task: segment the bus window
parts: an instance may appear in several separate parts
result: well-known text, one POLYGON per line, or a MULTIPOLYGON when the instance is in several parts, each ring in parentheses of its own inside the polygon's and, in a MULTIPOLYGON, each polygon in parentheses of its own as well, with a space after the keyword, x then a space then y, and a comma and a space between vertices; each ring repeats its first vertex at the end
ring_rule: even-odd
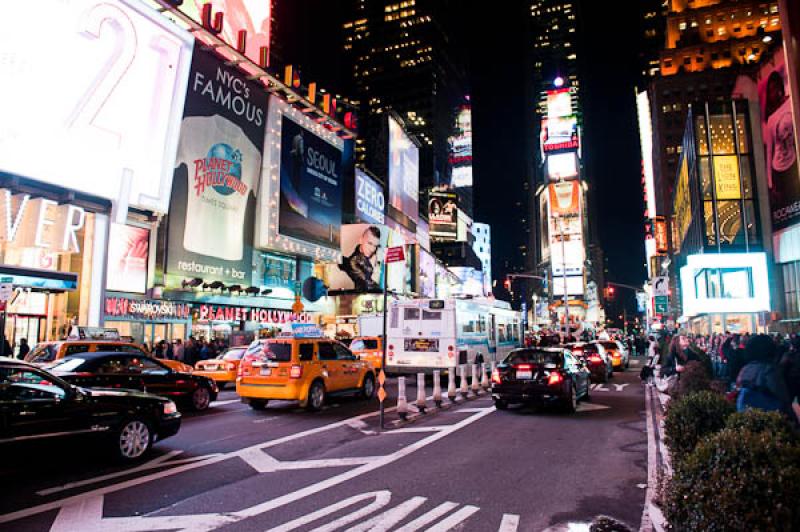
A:
POLYGON ((406 307, 404 310, 404 321, 416 320, 420 320, 420 313, 418 308, 406 307))
POLYGON ((390 319, 390 327, 392 328, 396 328, 400 325, 398 324, 399 318, 399 314, 398 307, 393 307, 391 308, 390 319))
POLYGON ((480 315, 478 321, 478 328, 479 332, 484 333, 485 333, 487 329, 486 324, 486 316, 484 315, 480 315))
POLYGON ((497 329, 498 327, 498 342, 505 342, 506 340, 506 325, 504 324, 498 324, 497 329))
POLYGON ((437 321, 441 320, 441 314, 443 313, 436 311, 430 311, 422 309, 422 319, 424 320, 428 320, 437 321))

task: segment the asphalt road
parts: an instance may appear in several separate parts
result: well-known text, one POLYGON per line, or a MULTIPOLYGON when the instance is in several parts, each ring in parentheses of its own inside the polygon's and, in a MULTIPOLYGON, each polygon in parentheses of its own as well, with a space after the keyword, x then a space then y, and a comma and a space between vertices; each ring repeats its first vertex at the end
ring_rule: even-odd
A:
MULTIPOLYGON (((259 413, 238 402, 234 392, 223 392, 214 407, 204 414, 186 414, 180 434, 157 444, 154 452, 136 466, 122 468, 109 464, 97 448, 66 444, 58 449, 34 449, 4 456, 0 468, 0 529, 25 531, 226 530, 234 531, 295 530, 392 530, 539 531, 547 529, 577 529, 599 514, 611 516, 638 530, 645 496, 647 456, 643 392, 634 366, 604 386, 595 385, 590 402, 583 403, 574 415, 520 408, 497 412, 487 394, 395 427, 396 411, 387 413, 390 428, 379 434, 374 402, 338 398, 321 412, 310 415, 289 402, 272 404, 259 413)), ((410 400, 417 396, 414 387, 409 387, 410 400)), ((390 380, 393 397, 395 381, 390 380)))

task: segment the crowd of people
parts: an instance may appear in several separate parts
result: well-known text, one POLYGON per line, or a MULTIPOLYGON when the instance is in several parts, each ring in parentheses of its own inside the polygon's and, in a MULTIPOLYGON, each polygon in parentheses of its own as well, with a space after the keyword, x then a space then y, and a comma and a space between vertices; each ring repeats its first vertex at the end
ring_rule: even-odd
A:
POLYGON ((684 369, 691 362, 695 361, 705 365, 714 380, 722 383, 732 399, 737 400, 737 409, 752 407, 783 412, 795 419, 800 399, 800 335, 735 334, 726 333, 707 335, 691 335, 683 334, 667 335, 657 338, 650 336, 648 348, 649 361, 642 378, 649 378, 648 369, 659 368, 657 375, 653 375, 654 381, 661 391, 669 392, 678 382, 684 369))
POLYGON ((191 336, 184 341, 178 338, 170 342, 163 340, 158 341, 151 347, 147 341, 143 345, 144 349, 155 357, 158 358, 177 360, 186 364, 193 365, 201 360, 211 359, 216 357, 228 348, 228 344, 226 340, 219 338, 209 340, 205 338, 195 338, 191 336))

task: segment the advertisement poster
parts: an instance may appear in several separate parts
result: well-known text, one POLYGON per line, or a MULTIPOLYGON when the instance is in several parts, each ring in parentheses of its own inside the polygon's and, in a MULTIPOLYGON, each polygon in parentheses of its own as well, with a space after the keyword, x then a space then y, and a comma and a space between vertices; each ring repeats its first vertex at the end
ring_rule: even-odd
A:
POLYGON ((551 216, 555 216, 576 215, 580 214, 580 186, 578 181, 572 181, 570 182, 556 183, 549 185, 550 203, 550 210, 551 216))
POLYGON ((209 3, 213 6, 213 13, 224 12, 223 27, 219 36, 232 47, 236 47, 238 40, 239 31, 243 30, 247 31, 247 43, 244 55, 257 64, 259 60, 261 47, 270 47, 272 1, 258 0, 188 0, 179 9, 200 23, 203 4, 209 3))
POLYGON ((577 120, 575 116, 563 117, 547 118, 542 121, 542 151, 546 153, 549 152, 571 149, 573 150, 579 147, 577 124, 577 120))
POLYGON ((692 220, 691 199, 689 193, 689 183, 688 164, 685 155, 681 160, 679 171, 677 184, 674 197, 674 221, 673 225, 674 237, 673 248, 677 251, 679 251, 692 220))
POLYGON ((473 155, 472 148, 471 107, 468 105, 463 105, 459 111, 456 118, 455 128, 456 134, 448 139, 450 147, 450 152, 449 161, 452 168, 451 177, 451 186, 455 188, 468 187, 472 187, 473 183, 472 166, 473 155))
POLYGON ((420 297, 427 298, 436 298, 436 264, 434 256, 430 253, 420 248, 419 255, 420 266, 419 269, 419 291, 420 297))
POLYGON ((112 223, 110 229, 108 249, 107 290, 137 293, 145 293, 146 289, 150 233, 149 229, 127 225, 112 223))
POLYGON ((548 178, 553 181, 557 181, 563 179, 571 179, 578 176, 577 154, 571 151, 563 153, 556 153, 548 155, 546 161, 548 178))
POLYGON ((716 196, 717 200, 736 200, 741 199, 741 188, 739 170, 739 163, 737 155, 715 155, 713 159, 714 176, 716 196))
POLYGON ((342 258, 340 264, 333 264, 326 267, 327 286, 332 290, 353 290, 358 292, 381 291, 383 287, 383 260, 385 251, 389 243, 389 229, 385 226, 374 224, 346 224, 341 227, 341 246, 342 258))
POLYGON ((560 88, 562 89, 551 90, 547 91, 547 96, 546 100, 547 112, 547 117, 565 117, 573 114, 572 109, 572 101, 570 91, 568 88, 560 88))
POLYGON ((431 234, 439 239, 446 240, 455 240, 457 235, 458 210, 457 207, 457 197, 456 193, 431 191, 429 194, 428 217, 431 234))
POLYGON ((800 175, 798 171, 797 150, 794 128, 792 120, 792 105, 784 60, 783 49, 778 48, 772 59, 763 65, 758 76, 758 89, 761 114, 761 126, 767 164, 767 177, 772 215, 773 229, 778 230, 788 227, 800 221, 800 175))
POLYGON ((255 199, 259 182, 267 105, 267 97, 261 86, 251 82, 212 53, 195 49, 180 136, 169 215, 169 243, 167 255, 167 272, 181 278, 194 277, 234 284, 250 283, 252 271, 252 252, 255 199))
POLYGON ((389 128, 389 197, 388 214, 411 231, 415 231, 419 213, 419 148, 409 137, 398 122, 389 116, 388 120, 389 128))
POLYGON ((373 179, 360 169, 355 168, 355 183, 356 199, 355 204, 356 214, 359 219, 366 223, 381 224, 385 224, 385 195, 383 190, 383 186, 373 179))
POLYGON ((40 0, 3 3, 4 16, 9 22, 0 34, 0 77, 3 81, 3 96, 0 100, 0 170, 117 202, 123 192, 130 206, 160 213, 167 212, 180 124, 192 53, 193 36, 140 0, 40 0))
POLYGON ((281 134, 280 183, 279 233, 300 240, 330 247, 338 247, 342 213, 342 151, 300 125, 286 115, 282 117, 281 134))

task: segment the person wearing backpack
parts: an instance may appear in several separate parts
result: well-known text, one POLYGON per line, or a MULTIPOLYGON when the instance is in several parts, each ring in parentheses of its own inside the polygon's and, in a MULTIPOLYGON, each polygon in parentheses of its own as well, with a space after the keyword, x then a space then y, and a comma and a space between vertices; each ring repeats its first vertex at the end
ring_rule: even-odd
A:
POLYGON ((737 401, 737 411, 742 411, 748 408, 757 408, 768 411, 779 411, 790 416, 792 413, 791 402, 784 378, 775 360, 776 350, 775 344, 769 336, 764 334, 751 336, 745 347, 745 353, 749 362, 743 366, 738 375, 736 380, 738 392, 737 401))

